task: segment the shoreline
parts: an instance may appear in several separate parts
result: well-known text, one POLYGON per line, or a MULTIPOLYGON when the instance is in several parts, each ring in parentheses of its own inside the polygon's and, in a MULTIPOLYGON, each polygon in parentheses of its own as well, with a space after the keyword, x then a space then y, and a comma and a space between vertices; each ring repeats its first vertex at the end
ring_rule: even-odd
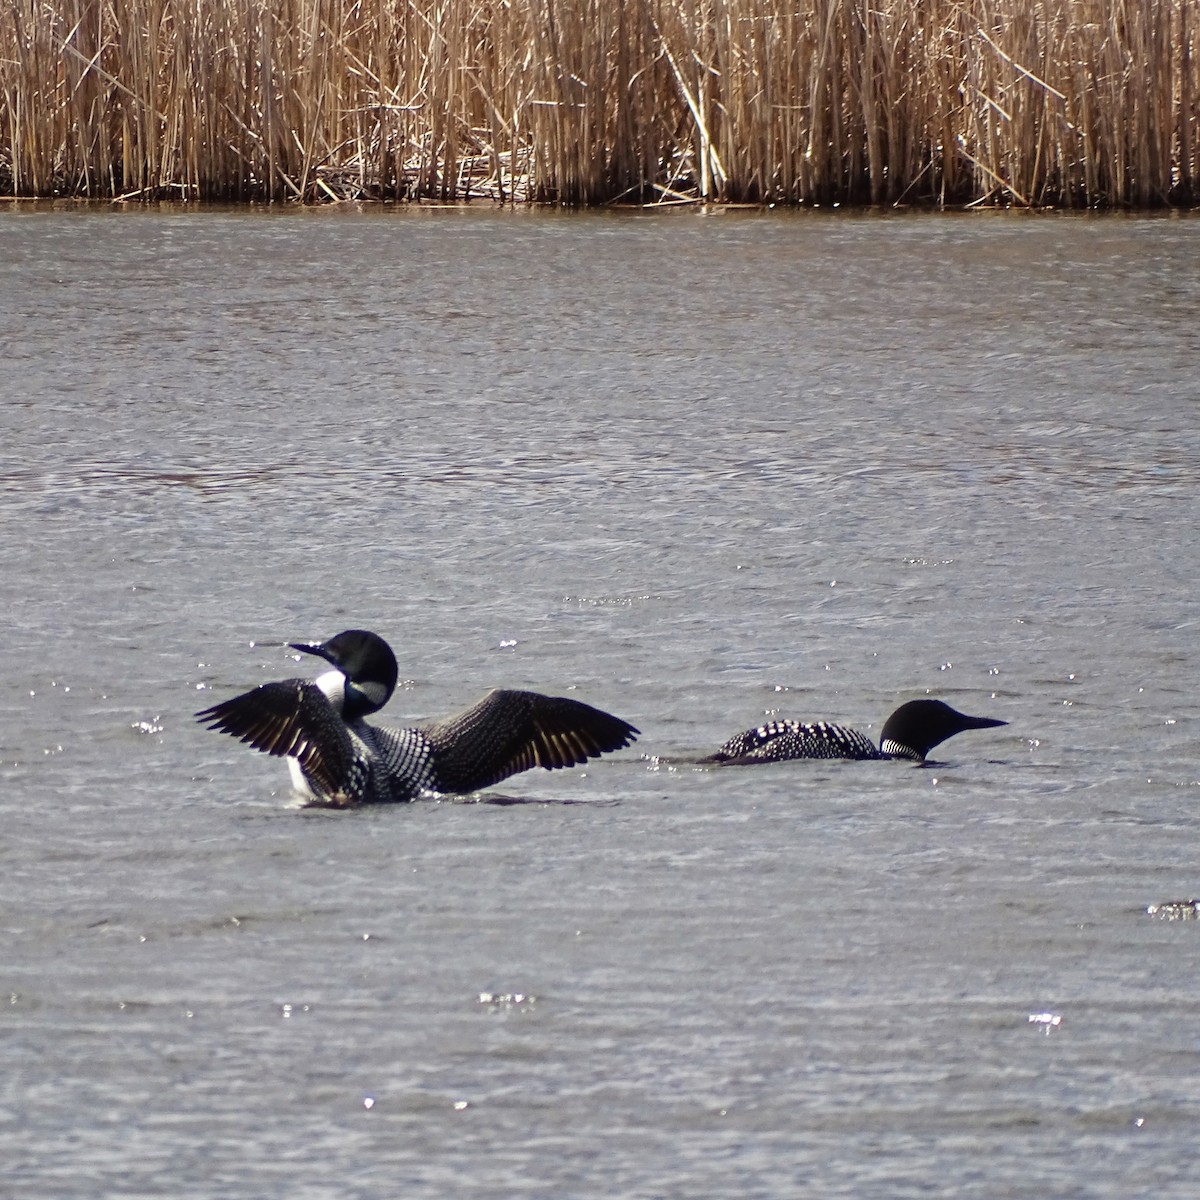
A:
POLYGON ((0 195, 69 196, 118 202, 458 203, 576 207, 746 204, 751 206, 1160 210, 1200 206, 1200 0, 1115 6, 1096 0, 868 0, 638 0, 614 10, 603 0, 515 0, 496 6, 460 0, 220 0, 119 4, 114 0, 50 0, 0 28, 0 195))

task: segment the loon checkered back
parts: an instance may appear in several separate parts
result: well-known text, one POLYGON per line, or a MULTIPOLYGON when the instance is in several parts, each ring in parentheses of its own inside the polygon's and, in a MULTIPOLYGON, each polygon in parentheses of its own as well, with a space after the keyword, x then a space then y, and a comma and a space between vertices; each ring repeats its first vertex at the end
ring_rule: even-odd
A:
POLYGON ((422 792, 463 793, 483 788, 529 768, 564 769, 631 744, 640 732, 628 722, 574 699, 497 688, 466 710, 442 720, 402 729, 368 724, 363 718, 384 706, 394 690, 398 674, 395 656, 382 638, 365 630, 348 630, 322 643, 292 643, 292 648, 323 657, 336 668, 313 681, 290 679, 266 684, 195 714, 205 726, 229 734, 266 753, 287 758, 296 790, 314 802, 340 807, 361 803, 411 800, 422 792))
POLYGON ((896 709, 885 722, 878 748, 866 734, 842 725, 820 722, 802 724, 791 720, 773 721, 735 736, 712 755, 699 761, 706 763, 739 765, 800 759, 830 759, 873 760, 895 758, 922 761, 933 747, 965 730, 1006 725, 1002 720, 971 716, 958 712, 942 701, 923 699, 908 702, 896 709))

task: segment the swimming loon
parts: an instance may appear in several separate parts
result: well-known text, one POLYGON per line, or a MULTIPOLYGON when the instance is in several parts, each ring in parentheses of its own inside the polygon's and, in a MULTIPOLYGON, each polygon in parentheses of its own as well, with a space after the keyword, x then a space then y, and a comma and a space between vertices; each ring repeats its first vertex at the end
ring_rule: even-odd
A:
POLYGON ((866 734, 844 726, 825 722, 802 724, 791 720, 773 721, 735 736, 712 755, 699 761, 706 763, 729 763, 737 765, 798 759, 835 759, 868 760, 899 758, 922 762, 932 748, 951 737, 966 730, 1007 725, 1005 721, 962 714, 940 700, 922 699, 907 702, 894 711, 884 724, 878 749, 866 734))
POLYGON ((395 689, 399 668, 390 646, 379 635, 363 630, 346 630, 322 643, 289 643, 293 649, 326 659, 335 668, 311 682, 297 678, 268 683, 195 714, 207 727, 230 734, 258 750, 287 759, 295 790, 312 802, 339 808, 367 802, 409 801, 422 792, 469 793, 536 766, 553 769, 569 767, 630 744, 640 732, 626 721, 578 701, 525 691, 495 689, 467 710, 438 721, 402 729, 370 725, 362 718, 383 708, 395 689))

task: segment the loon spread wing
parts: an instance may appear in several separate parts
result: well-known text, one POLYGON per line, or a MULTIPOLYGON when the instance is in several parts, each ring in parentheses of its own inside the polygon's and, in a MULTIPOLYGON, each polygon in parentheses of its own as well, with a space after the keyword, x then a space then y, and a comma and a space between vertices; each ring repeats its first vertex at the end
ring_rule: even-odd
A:
POLYGON ((850 759, 857 760, 884 758, 867 735, 848 727, 827 722, 801 723, 790 720, 770 722, 739 734, 729 740, 715 753, 701 762, 740 764, 779 761, 802 758, 850 759))
POLYGON ((301 679, 288 679, 265 684, 197 713, 197 719, 209 728, 227 733, 256 749, 273 756, 295 758, 307 776, 332 797, 345 794, 355 763, 355 753, 348 728, 321 689, 314 684, 301 679))
POLYGON ((640 731, 626 721, 577 700, 509 689, 495 689, 473 706, 453 716, 420 727, 433 749, 431 790, 449 793, 465 793, 487 787, 512 775, 537 766, 550 770, 584 764, 588 759, 630 745, 640 731))

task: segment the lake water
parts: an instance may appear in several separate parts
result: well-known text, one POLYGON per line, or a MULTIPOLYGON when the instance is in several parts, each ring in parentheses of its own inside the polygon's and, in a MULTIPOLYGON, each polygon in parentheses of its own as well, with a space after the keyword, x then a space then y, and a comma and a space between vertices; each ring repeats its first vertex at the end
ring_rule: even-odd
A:
POLYGON ((1148 905, 1200 895, 1200 221, 1193 218, 805 213, 117 212, 32 207, 0 213, 0 533, 7 683, 0 700, 0 1126, 6 1195, 16 1198, 736 1197, 1193 1197, 1200 1063, 1195 1007, 1200 922, 1147 914, 1148 905), (404 682, 383 716, 394 723, 454 712, 497 683, 573 695, 623 715, 644 731, 638 746, 573 772, 528 772, 478 797, 336 813, 292 807, 282 764, 198 727, 193 710, 299 667, 282 643, 372 627, 395 646, 404 682), (818 762, 706 770, 694 760, 768 715, 841 720, 873 733, 902 700, 928 693, 1010 724, 946 742, 935 765, 818 762))

